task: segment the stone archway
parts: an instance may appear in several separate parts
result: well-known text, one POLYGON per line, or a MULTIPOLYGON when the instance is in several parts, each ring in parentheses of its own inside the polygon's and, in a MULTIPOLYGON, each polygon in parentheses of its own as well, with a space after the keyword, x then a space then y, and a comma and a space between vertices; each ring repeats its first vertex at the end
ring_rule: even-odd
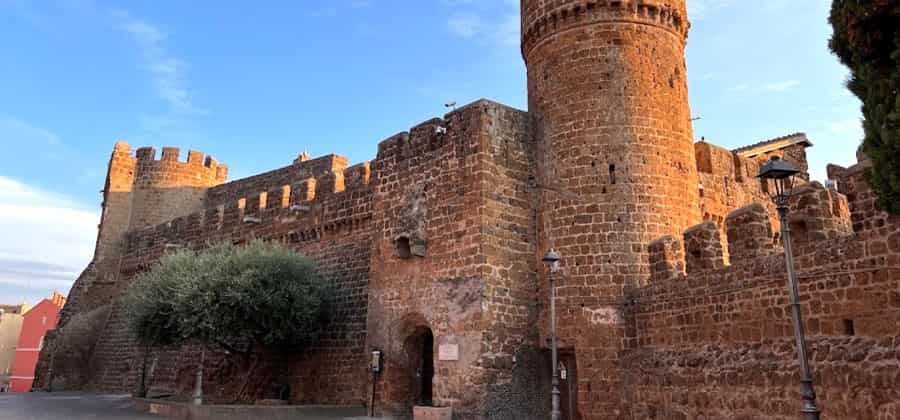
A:
POLYGON ((384 380, 385 393, 382 401, 389 412, 401 419, 411 417, 414 405, 432 405, 435 350, 435 338, 434 333, 424 316, 420 314, 409 314, 394 324, 390 349, 386 357, 386 370, 384 380))
POLYGON ((411 380, 413 400, 413 405, 428 406, 433 404, 434 351, 434 336, 432 330, 427 327, 419 327, 410 334, 404 342, 404 349, 408 362, 407 366, 414 368, 406 372, 407 380, 411 380))

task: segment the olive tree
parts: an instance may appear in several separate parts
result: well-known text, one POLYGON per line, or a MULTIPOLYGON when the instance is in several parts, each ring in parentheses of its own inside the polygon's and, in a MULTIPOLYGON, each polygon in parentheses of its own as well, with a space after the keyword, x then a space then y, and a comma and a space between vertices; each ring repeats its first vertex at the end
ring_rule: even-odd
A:
POLYGON ((138 275, 124 300, 129 328, 143 348, 143 360, 138 395, 142 397, 146 395, 146 385, 147 363, 151 348, 184 343, 183 324, 178 303, 184 299, 190 285, 186 280, 189 273, 201 270, 200 260, 195 253, 186 251, 166 255, 150 270, 138 275))
POLYGON ((193 343, 201 348, 194 397, 195 403, 202 403, 203 365, 206 351, 212 347, 218 347, 232 353, 248 356, 261 349, 280 351, 295 349, 312 342, 317 336, 326 318, 327 285, 309 259, 278 244, 255 241, 245 246, 220 245, 199 251, 183 250, 166 256, 152 269, 138 277, 128 297, 130 326, 133 332, 146 347, 193 343))

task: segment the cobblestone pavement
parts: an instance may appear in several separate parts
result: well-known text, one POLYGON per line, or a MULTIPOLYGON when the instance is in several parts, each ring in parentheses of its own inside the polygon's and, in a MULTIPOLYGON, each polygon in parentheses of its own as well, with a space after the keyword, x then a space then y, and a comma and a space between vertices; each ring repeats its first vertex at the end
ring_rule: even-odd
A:
POLYGON ((0 420, 162 420, 159 417, 138 412, 133 409, 128 395, 103 395, 72 393, 0 393, 0 420))

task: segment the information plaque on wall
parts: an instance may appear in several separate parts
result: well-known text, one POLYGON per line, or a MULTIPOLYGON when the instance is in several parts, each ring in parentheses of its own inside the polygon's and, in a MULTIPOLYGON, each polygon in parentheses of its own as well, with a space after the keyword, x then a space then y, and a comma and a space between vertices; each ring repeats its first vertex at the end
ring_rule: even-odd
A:
POLYGON ((439 347, 439 361, 459 361, 459 344, 440 344, 439 347))

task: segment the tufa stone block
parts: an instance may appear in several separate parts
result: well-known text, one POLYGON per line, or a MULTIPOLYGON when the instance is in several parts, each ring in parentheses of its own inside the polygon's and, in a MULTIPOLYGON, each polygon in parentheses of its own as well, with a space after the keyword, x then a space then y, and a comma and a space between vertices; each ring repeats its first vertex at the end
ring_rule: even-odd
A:
POLYGON ((715 223, 708 221, 685 230, 684 239, 686 259, 686 268, 688 273, 721 268, 724 266, 723 250, 718 227, 715 223))
POLYGON ((682 244, 679 240, 668 235, 654 241, 649 244, 649 253, 651 276, 651 281, 655 281, 672 279, 684 274, 685 268, 685 259, 682 244))
POLYGON ((791 212, 789 220, 793 241, 798 244, 828 240, 853 234, 849 205, 846 196, 825 187, 818 182, 813 182, 794 189, 790 199, 791 212))
POLYGON ((728 215, 725 223, 729 254, 732 260, 747 259, 772 253, 775 247, 775 239, 767 210, 763 205, 756 203, 733 211, 728 215))

